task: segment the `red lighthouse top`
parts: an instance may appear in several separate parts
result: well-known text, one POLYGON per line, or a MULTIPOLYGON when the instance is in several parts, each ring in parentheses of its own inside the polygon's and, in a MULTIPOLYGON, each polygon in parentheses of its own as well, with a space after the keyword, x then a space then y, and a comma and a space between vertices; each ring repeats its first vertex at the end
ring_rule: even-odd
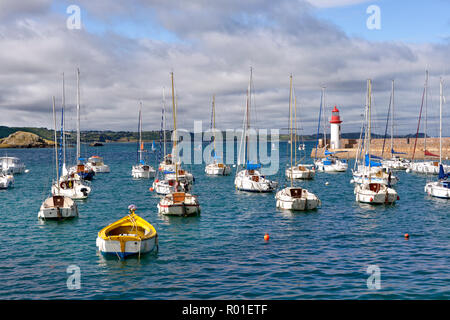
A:
POLYGON ((335 105, 334 108, 332 111, 332 115, 330 123, 333 124, 333 123, 338 124, 342 123, 341 119, 340 121, 339 111, 335 105))

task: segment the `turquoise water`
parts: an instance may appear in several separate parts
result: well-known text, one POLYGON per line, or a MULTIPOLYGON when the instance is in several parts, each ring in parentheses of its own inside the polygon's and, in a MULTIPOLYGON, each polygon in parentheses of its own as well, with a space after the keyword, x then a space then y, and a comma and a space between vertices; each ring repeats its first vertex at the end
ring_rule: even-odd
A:
MULTIPOLYGON (((354 201, 353 187, 350 183, 352 162, 347 173, 335 174, 318 173, 315 180, 298 183, 316 194, 322 199, 322 208, 309 213, 290 213, 276 210, 274 194, 255 194, 234 191, 234 171, 229 177, 206 177, 203 164, 185 166, 194 173, 196 180, 193 193, 199 196, 202 211, 200 217, 170 218, 158 215, 156 206, 159 198, 148 190, 151 184, 149 180, 134 181, 130 175, 136 157, 135 144, 108 144, 100 148, 85 147, 89 155, 100 154, 111 167, 111 173, 97 175, 92 184, 93 190, 89 199, 79 203, 80 218, 61 222, 39 222, 37 215, 41 204, 48 194, 53 168, 51 162, 54 151, 50 149, 8 150, 8 155, 21 157, 31 172, 17 176, 14 189, 0 191, 1 238, 0 255, 0 299, 448 299, 450 295, 449 249, 450 201, 429 198, 423 190, 427 177, 399 172, 400 181, 396 187, 401 199, 395 206, 372 206, 359 204, 354 201), (98 230, 127 214, 127 206, 132 203, 138 205, 137 213, 155 226, 159 235, 159 254, 124 260, 106 259, 97 252, 95 242, 98 230), (366 269, 370 264, 380 267, 381 290, 368 290, 366 269), (65 271, 70 264, 79 266, 81 273, 81 289, 69 290, 66 284, 69 274, 65 271), (270 241, 264 241, 264 233, 269 233, 270 241), (404 233, 410 233, 410 240, 405 240, 404 233)), ((287 163, 286 143, 280 145, 280 163, 287 163)), ((277 180, 284 184, 283 170, 280 170, 277 180)), ((307 143, 308 155, 314 143, 307 143)))

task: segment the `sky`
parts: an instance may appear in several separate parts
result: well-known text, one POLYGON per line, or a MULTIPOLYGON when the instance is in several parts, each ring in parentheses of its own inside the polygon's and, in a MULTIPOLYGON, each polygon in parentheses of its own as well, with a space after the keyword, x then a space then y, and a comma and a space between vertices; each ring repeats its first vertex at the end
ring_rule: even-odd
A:
MULTIPOLYGON (((373 113, 375 132, 383 133, 390 99, 391 80, 395 79, 395 129, 397 134, 415 133, 425 80, 425 71, 429 69, 429 86, 427 102, 428 134, 436 136, 438 132, 439 110, 439 78, 450 83, 448 62, 450 54, 450 1, 362 0, 230 0, 216 1, 196 0, 184 1, 162 0, 97 1, 0 0, 0 125, 52 127, 51 100, 54 94, 59 110, 62 96, 62 72, 65 76, 67 129, 75 129, 76 83, 76 68, 80 68, 81 106, 81 130, 115 130, 136 131, 139 101, 143 101, 143 130, 159 130, 164 90, 167 109, 171 109, 171 88, 170 73, 173 72, 178 109, 178 127, 193 130, 195 120, 202 121, 204 130, 210 127, 212 96, 215 95, 217 127, 223 129, 241 128, 251 66, 254 91, 252 126, 258 128, 286 128, 288 123, 289 91, 289 74, 293 75, 299 122, 304 134, 316 133, 320 103, 321 87, 326 86, 324 110, 328 119, 335 104, 341 112, 342 132, 359 132, 364 110, 367 78, 373 81, 373 113), (67 10, 71 4, 80 7, 81 29, 68 28, 67 21, 73 14, 67 10), (379 29, 369 29, 367 21, 373 22, 373 6, 379 9, 379 29)), ((450 114, 444 104, 444 123, 448 123, 450 114)))

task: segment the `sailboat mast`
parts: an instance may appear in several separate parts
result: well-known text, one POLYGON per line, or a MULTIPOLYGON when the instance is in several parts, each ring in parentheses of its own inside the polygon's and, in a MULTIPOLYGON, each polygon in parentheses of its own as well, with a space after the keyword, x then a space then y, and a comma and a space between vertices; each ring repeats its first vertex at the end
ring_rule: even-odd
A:
POLYGON ((391 156, 393 156, 392 151, 393 153, 393 145, 394 127, 394 80, 392 80, 391 99, 392 108, 391 123, 391 156))
POLYGON ((443 99, 443 86, 442 77, 440 80, 440 164, 442 164, 442 117, 443 99))
POLYGON ((368 149, 369 169, 369 180, 370 182, 370 177, 371 159, 370 149, 371 143, 371 81, 372 80, 368 79, 368 149))
POLYGON ((139 163, 141 163, 142 159, 142 154, 143 150, 142 145, 142 101, 140 101, 139 118, 139 144, 138 148, 139 158, 139 163))
POLYGON ((252 74, 252 67, 250 67, 250 76, 248 89, 247 94, 247 98, 246 121, 247 121, 245 134, 246 132, 246 142, 245 151, 246 149, 245 156, 245 162, 247 165, 249 154, 249 140, 248 131, 250 128, 250 114, 251 94, 252 74))
POLYGON ((80 85, 79 87, 80 73, 79 68, 77 68, 77 145, 76 150, 77 164, 80 164, 80 158, 81 154, 80 149, 80 85))
POLYGON ((290 82, 289 101, 289 116, 290 136, 290 142, 291 140, 290 149, 290 165, 291 175, 290 179, 291 183, 291 188, 293 185, 293 165, 292 160, 293 136, 293 132, 292 127, 293 129, 292 116, 292 108, 291 104, 292 98, 292 73, 290 76, 290 82))
POLYGON ((62 127, 63 133, 62 131, 63 155, 63 164, 67 163, 66 162, 66 153, 65 138, 66 140, 65 133, 65 112, 64 114, 65 108, 65 84, 64 73, 62 73, 62 106, 63 112, 62 127))
POLYGON ((297 163, 297 108, 296 99, 295 90, 293 90, 294 102, 294 165, 298 164, 297 163))
POLYGON ((59 189, 59 166, 58 155, 57 136, 57 125, 55 109, 55 96, 53 96, 52 99, 53 116, 54 120, 54 133, 55 149, 55 153, 56 171, 56 178, 57 176, 56 182, 59 189))
POLYGON ((214 154, 215 156, 216 144, 216 140, 215 123, 215 95, 213 95, 213 100, 212 104, 213 110, 213 136, 214 140, 213 145, 214 154))
POLYGON ((427 143, 426 145, 427 139, 427 112, 428 90, 428 70, 426 70, 426 74, 425 91, 425 126, 424 143, 424 153, 427 149, 427 143))
POLYGON ((325 97, 325 91, 322 92, 324 92, 323 97, 323 120, 324 136, 324 145, 325 149, 327 148, 327 144, 326 129, 326 117, 325 112, 326 108, 325 97))
POLYGON ((164 154, 164 159, 166 156, 166 124, 165 105, 165 89, 163 86, 163 136, 164 154))
POLYGON ((177 145, 177 141, 176 122, 176 111, 175 102, 174 85, 173 72, 171 72, 171 76, 172 94, 173 112, 174 130, 173 137, 174 135, 173 146, 173 150, 174 154, 172 156, 175 163, 175 170, 176 180, 178 183, 178 174, 177 159, 175 159, 175 155, 177 154, 176 149, 177 145))

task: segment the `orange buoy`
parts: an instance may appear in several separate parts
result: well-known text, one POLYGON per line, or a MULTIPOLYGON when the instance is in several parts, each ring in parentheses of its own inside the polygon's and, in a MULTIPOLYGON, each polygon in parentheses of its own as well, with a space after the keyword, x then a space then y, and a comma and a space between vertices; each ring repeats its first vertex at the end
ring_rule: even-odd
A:
POLYGON ((264 240, 266 241, 270 240, 268 239, 270 238, 268 233, 267 232, 264 236, 264 240))
POLYGON ((404 235, 405 239, 409 239, 409 234, 407 233, 404 235))
POLYGON ((155 190, 151 187, 148 189, 151 191, 155 190))

